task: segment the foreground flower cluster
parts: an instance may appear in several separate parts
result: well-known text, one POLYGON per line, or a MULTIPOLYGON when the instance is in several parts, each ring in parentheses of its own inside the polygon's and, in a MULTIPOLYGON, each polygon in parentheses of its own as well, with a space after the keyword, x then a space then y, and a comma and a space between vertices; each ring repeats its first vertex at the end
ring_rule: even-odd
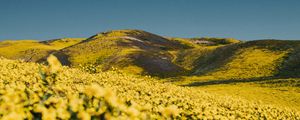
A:
POLYGON ((61 67, 54 56, 48 58, 49 65, 45 66, 34 63, 26 63, 19 61, 8 60, 1 58, 0 63, 0 119, 43 119, 47 120, 56 119, 300 119, 299 113, 286 108, 278 108, 273 106, 250 102, 245 100, 228 97, 223 97, 190 88, 181 87, 166 83, 162 83, 149 77, 140 77, 117 72, 118 71, 104 72, 97 74, 91 74, 75 69, 61 67))

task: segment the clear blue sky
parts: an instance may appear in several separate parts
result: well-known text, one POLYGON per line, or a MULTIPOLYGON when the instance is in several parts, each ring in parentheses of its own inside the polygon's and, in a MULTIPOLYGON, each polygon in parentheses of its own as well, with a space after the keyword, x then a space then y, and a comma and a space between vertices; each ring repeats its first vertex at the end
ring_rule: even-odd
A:
POLYGON ((116 29, 140 29, 161 35, 167 36, 184 37, 231 37, 244 40, 263 39, 271 38, 282 39, 300 39, 300 0, 106 0, 15 0, 0 0, 0 40, 9 39, 35 39, 44 40, 67 37, 88 37, 100 32, 116 29))

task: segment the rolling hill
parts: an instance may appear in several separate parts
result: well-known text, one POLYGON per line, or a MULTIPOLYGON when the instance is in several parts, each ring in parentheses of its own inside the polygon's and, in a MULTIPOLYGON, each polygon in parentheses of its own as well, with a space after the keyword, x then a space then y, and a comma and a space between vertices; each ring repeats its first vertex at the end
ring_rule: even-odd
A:
POLYGON ((172 62, 173 56, 169 51, 175 51, 180 49, 184 49, 190 46, 169 40, 159 36, 144 31, 136 30, 114 30, 116 31, 111 31, 100 33, 89 38, 88 39, 70 47, 65 48, 56 53, 56 54, 61 61, 68 60, 62 63, 70 63, 66 65, 77 66, 81 65, 86 66, 91 64, 100 68, 105 71, 114 68, 116 68, 133 73, 140 74, 145 74, 156 75, 160 76, 172 74, 178 74, 185 70, 172 62), (60 59, 62 58, 68 58, 66 59, 60 59))
POLYGON ((0 42, 0 56, 7 58, 14 59, 21 59, 25 61, 36 62, 40 61, 43 58, 49 54, 53 52, 72 45, 84 40, 84 38, 64 38, 62 39, 58 39, 45 41, 31 40, 5 40, 0 42))
POLYGON ((184 38, 164 37, 140 30, 113 30, 111 31, 103 32, 90 37, 86 39, 59 39, 39 42, 30 40, 22 41, 4 41, 0 42, 0 55, 12 59, 24 59, 25 61, 44 62, 49 54, 55 54, 63 65, 82 68, 92 73, 96 73, 102 71, 117 69, 127 73, 156 76, 162 78, 175 77, 176 80, 178 76, 186 79, 181 81, 182 83, 212 80, 257 79, 275 77, 299 77, 300 66, 299 41, 277 40, 267 40, 241 41, 230 38, 184 38))
POLYGON ((232 81, 236 80, 241 81, 243 80, 248 81, 264 79, 277 78, 299 78, 300 60, 299 62, 300 57, 299 53, 300 45, 299 41, 273 40, 258 40, 256 41, 250 41, 227 45, 218 48, 204 53, 204 55, 201 55, 196 59, 192 62, 194 63, 191 75, 185 77, 181 77, 181 79, 186 79, 186 81, 182 80, 182 84, 190 83, 195 85, 203 82, 212 81, 220 82, 227 81, 232 81))

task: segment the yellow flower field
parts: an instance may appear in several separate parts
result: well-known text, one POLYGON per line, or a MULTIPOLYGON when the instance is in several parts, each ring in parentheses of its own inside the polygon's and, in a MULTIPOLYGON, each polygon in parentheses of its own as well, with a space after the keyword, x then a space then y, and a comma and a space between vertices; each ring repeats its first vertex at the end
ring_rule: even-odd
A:
POLYGON ((27 63, 19 61, 0 58, 0 115, 1 119, 41 119, 45 120, 60 119, 300 119, 299 112, 285 108, 280 108, 273 106, 252 102, 246 100, 229 97, 218 96, 214 94, 190 88, 177 86, 167 83, 163 83, 150 77, 137 76, 118 72, 119 71, 102 72, 95 74, 90 74, 79 70, 66 67, 61 67, 56 61, 55 57, 53 56, 48 59, 49 65, 48 66, 35 63, 27 63))

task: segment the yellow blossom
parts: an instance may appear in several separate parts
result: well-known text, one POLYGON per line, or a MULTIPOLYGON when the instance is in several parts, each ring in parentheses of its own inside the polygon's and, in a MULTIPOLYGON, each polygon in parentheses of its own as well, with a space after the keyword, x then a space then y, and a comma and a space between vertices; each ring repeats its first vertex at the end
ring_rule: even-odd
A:
POLYGON ((85 93, 91 97, 93 96, 98 98, 102 97, 106 94, 106 90, 102 87, 101 87, 98 85, 95 84, 91 85, 92 86, 86 88, 85 93))
POLYGON ((50 73, 54 73, 58 72, 61 68, 62 66, 60 62, 57 58, 56 56, 55 58, 55 56, 51 54, 47 59, 47 61, 49 65, 50 69, 50 73))
POLYGON ((78 119, 79 118, 82 120, 90 120, 91 118, 91 116, 89 115, 90 114, 84 111, 80 111, 78 115, 78 119))
POLYGON ((42 112, 42 119, 45 120, 56 120, 56 112, 54 108, 50 108, 45 110, 42 112))
POLYGON ((9 114, 2 117, 3 120, 23 120, 24 119, 22 115, 15 112, 13 112, 9 114))
POLYGON ((172 105, 170 106, 169 106, 165 108, 162 110, 162 114, 168 117, 173 116, 177 116, 179 112, 179 111, 176 105, 172 105))

